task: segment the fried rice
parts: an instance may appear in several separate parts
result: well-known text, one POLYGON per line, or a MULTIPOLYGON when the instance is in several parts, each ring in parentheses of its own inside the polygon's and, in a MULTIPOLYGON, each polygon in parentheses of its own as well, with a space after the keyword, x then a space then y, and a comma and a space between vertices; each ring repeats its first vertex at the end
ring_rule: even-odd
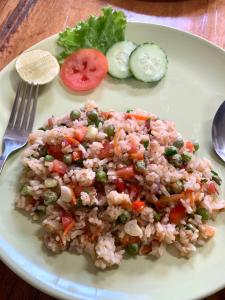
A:
POLYGON ((219 199, 221 179, 213 169, 209 159, 197 157, 198 143, 185 139, 177 132, 174 122, 160 119, 153 114, 136 109, 125 112, 102 111, 91 100, 83 107, 59 118, 51 117, 43 127, 29 135, 29 143, 23 154, 22 162, 24 167, 20 182, 20 192, 16 200, 16 207, 27 212, 35 220, 39 220, 42 228, 43 243, 52 252, 59 253, 65 250, 72 252, 89 254, 97 267, 103 269, 120 264, 124 256, 145 255, 160 257, 168 245, 174 246, 181 256, 189 257, 210 238, 214 236, 216 229, 207 223, 209 219, 214 220, 218 212, 225 208, 225 201, 219 199))

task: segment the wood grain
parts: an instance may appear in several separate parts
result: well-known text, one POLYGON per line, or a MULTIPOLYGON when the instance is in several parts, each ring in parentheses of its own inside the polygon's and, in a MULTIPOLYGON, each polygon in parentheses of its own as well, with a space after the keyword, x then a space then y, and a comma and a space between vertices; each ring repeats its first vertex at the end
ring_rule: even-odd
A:
MULTIPOLYGON (((15 57, 27 48, 45 38, 64 29, 66 25, 71 26, 80 20, 84 19, 91 14, 99 14, 101 7, 109 5, 116 7, 125 11, 129 20, 161 24, 170 26, 191 32, 205 38, 223 48, 225 48, 225 9, 224 0, 188 0, 184 1, 130 0, 50 0, 0 0, 0 70, 15 57)), ((38 291, 23 281, 12 272, 2 263, 0 263, 0 300, 48 300, 54 299, 38 291)), ((220 300, 225 299, 225 289, 207 298, 207 300, 220 300)))

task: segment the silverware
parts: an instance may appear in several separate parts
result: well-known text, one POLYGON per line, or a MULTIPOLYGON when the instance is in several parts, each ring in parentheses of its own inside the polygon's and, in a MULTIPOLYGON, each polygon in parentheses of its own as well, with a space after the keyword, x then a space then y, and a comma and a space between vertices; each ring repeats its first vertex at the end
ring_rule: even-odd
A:
POLYGON ((212 136, 213 146, 215 151, 220 158, 225 162, 225 100, 220 106, 215 115, 212 126, 212 136))
POLYGON ((16 94, 8 124, 3 137, 2 152, 0 159, 0 175, 3 168, 5 162, 10 154, 15 151, 25 146, 27 142, 29 134, 31 131, 34 123, 37 101, 39 86, 31 85, 23 81, 21 81, 18 86, 16 94))

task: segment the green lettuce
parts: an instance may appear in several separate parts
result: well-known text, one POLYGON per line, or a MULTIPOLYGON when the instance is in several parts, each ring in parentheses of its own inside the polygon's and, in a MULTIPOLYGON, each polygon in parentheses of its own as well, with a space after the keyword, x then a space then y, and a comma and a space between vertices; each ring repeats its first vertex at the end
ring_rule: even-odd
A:
POLYGON ((114 10, 109 7, 102 9, 102 15, 98 17, 93 16, 89 17, 86 21, 78 23, 74 28, 66 28, 64 32, 59 33, 59 37, 57 42, 64 50, 57 56, 60 63, 69 55, 73 52, 81 48, 94 48, 99 50, 105 54, 108 49, 115 43, 124 40, 125 36, 126 22, 127 24, 126 18, 123 12, 114 10))

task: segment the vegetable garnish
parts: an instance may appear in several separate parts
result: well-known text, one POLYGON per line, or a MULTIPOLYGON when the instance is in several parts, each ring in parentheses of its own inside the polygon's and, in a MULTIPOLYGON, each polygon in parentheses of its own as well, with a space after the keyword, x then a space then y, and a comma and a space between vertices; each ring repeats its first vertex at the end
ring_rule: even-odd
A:
POLYGON ((65 59, 60 71, 60 77, 62 81, 70 90, 75 91, 87 91, 93 89, 99 85, 106 75, 108 70, 108 63, 106 57, 99 51, 95 49, 91 49, 85 48, 87 49, 81 49, 75 52, 65 59))
POLYGON ((123 12, 114 10, 109 7, 107 8, 103 8, 102 11, 103 15, 98 17, 92 16, 87 20, 83 22, 78 23, 74 28, 66 28, 65 31, 61 32, 58 39, 57 43, 64 49, 58 56, 58 60, 61 64, 65 58, 75 51, 82 48, 94 48, 100 50, 104 55, 110 47, 117 42, 124 40, 125 34, 126 23, 126 18, 123 12))

